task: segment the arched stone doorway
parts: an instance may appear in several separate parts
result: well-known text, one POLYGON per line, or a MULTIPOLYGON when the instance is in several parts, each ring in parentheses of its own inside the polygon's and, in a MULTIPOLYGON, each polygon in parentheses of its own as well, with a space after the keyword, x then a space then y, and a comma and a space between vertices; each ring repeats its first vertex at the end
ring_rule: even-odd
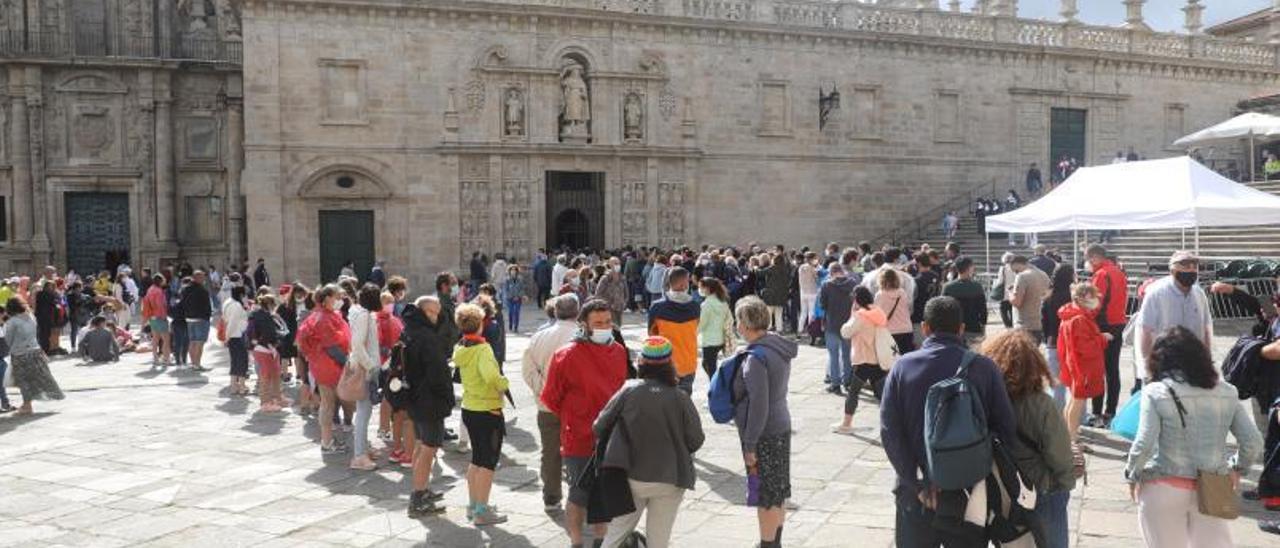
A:
POLYGON ((587 216, 577 209, 568 209, 561 212, 554 220, 553 226, 554 242, 555 247, 567 246, 573 249, 581 249, 590 246, 589 236, 591 227, 587 216))

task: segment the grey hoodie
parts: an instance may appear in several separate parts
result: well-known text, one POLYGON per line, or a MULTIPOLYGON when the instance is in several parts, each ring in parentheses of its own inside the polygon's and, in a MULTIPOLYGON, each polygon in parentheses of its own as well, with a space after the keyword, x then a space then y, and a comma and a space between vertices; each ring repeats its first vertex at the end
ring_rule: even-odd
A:
POLYGON ((740 375, 744 382, 734 383, 735 411, 734 423, 738 427, 743 452, 755 452, 760 438, 786 434, 790 432, 790 416, 787 399, 791 362, 797 355, 797 344, 771 332, 749 345, 763 347, 765 358, 763 364, 753 356, 743 361, 740 375))

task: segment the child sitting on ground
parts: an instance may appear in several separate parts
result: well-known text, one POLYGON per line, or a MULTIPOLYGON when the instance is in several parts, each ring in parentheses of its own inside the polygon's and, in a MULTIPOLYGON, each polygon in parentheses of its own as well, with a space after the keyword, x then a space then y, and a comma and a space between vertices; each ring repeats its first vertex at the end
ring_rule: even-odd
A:
POLYGON ((82 357, 94 363, 102 363, 118 361, 121 352, 120 347, 112 331, 107 328, 107 319, 102 316, 95 316, 90 323, 90 328, 81 338, 78 348, 82 357))

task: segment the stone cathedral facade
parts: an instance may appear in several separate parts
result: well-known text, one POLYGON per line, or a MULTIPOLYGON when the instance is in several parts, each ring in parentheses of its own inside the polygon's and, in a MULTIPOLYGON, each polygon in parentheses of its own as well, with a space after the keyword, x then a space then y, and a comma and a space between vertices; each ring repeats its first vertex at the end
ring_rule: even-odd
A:
POLYGON ((0 272, 32 273, 45 263, 92 273, 126 260, 136 268, 183 260, 198 264, 223 263, 246 252, 239 176, 242 170, 243 103, 240 0, 0 0, 0 89, 6 94, 0 108, 0 214, 0 272))
POLYGON ((1126 0, 1131 19, 1123 28, 1093 27, 1074 21, 1074 1, 1064 0, 1062 22, 1017 19, 1015 0, 981 2, 979 14, 948 11, 959 3, 768 0, 555 0, 488 2, 441 0, 248 0, 244 8, 246 139, 245 191, 250 255, 266 257, 273 272, 309 280, 331 277, 349 259, 362 271, 378 258, 425 290, 434 271, 462 265, 472 252, 505 253, 527 261, 538 248, 566 244, 598 247, 748 242, 801 244, 872 239, 975 188, 1002 194, 1020 185, 1028 165, 1066 156, 1097 164, 1131 148, 1148 159, 1178 154, 1169 144, 1179 136, 1228 117, 1238 100, 1275 89, 1280 77, 1275 46, 1203 36, 1195 9, 1188 10, 1188 33, 1154 33, 1142 23, 1141 0, 1126 0))

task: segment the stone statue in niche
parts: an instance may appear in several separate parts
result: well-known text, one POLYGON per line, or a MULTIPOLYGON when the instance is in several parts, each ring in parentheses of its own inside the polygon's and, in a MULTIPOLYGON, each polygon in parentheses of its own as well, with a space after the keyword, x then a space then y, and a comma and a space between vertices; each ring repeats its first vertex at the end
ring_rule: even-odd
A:
POLYGON ((560 118, 561 126, 561 140, 567 142, 584 142, 590 139, 590 103, 589 90, 584 75, 585 68, 576 61, 569 61, 561 71, 561 79, 562 97, 560 118))
POLYGON ((524 135, 524 105, 523 96, 520 90, 516 88, 511 88, 506 91, 504 102, 504 134, 508 137, 520 137, 524 135))
POLYGON ((819 109, 819 129, 823 130, 832 119, 833 114, 840 109, 840 95, 837 89, 833 86, 830 93, 824 93, 820 87, 819 92, 819 99, 818 103, 819 109))
POLYGON ((629 93, 624 100, 624 106, 623 110, 624 118, 624 138, 629 141, 640 141, 643 137, 643 129, 644 113, 642 101, 639 94, 635 93, 629 93))

